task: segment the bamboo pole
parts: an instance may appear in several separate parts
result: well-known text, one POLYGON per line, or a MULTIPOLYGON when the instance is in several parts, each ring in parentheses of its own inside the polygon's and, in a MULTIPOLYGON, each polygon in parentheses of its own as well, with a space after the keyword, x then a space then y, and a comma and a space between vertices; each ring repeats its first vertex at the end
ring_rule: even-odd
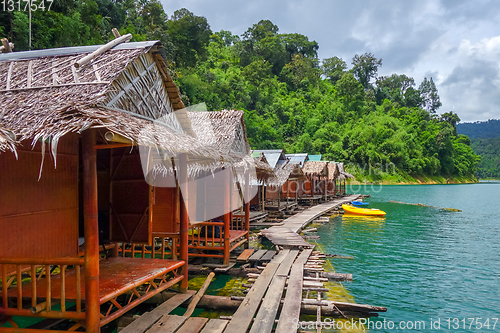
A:
POLYGON ((215 273, 211 272, 207 277, 204 283, 200 289, 193 298, 183 316, 186 317, 190 317, 194 311, 197 305, 205 293, 211 281, 215 275, 215 273))
POLYGON ((230 253, 230 217, 231 205, 230 201, 231 191, 232 187, 230 178, 231 176, 230 171, 225 180, 225 184, 224 189, 225 189, 224 204, 224 208, 225 212, 224 217, 224 257, 223 261, 224 265, 229 265, 230 253))
POLYGON ((85 251, 85 302, 86 332, 91 333, 100 333, 100 312, 99 289, 99 248, 98 211, 96 153, 94 146, 96 142, 96 135, 95 130, 85 130, 82 135, 83 170, 84 200, 84 219, 85 251))
POLYGON ((246 237, 247 241, 245 244, 245 248, 249 248, 249 239, 250 219, 249 221, 250 215, 250 183, 249 185, 250 179, 249 172, 248 169, 245 173, 245 194, 244 198, 246 201, 244 205, 245 219, 245 231, 247 231, 247 233, 246 237))
POLYGON ((126 34, 126 35, 119 37, 108 43, 98 48, 98 49, 91 53, 74 63, 74 68, 78 68, 86 64, 100 55, 109 50, 120 43, 127 42, 132 38, 132 34, 126 34))
POLYGON ((180 258, 186 262, 182 268, 182 274, 184 275, 184 279, 182 280, 180 288, 181 292, 186 292, 188 288, 188 235, 189 221, 187 203, 188 198, 187 169, 187 158, 186 154, 182 153, 179 157, 178 180, 179 186, 181 190, 180 195, 181 200, 180 201, 180 258))

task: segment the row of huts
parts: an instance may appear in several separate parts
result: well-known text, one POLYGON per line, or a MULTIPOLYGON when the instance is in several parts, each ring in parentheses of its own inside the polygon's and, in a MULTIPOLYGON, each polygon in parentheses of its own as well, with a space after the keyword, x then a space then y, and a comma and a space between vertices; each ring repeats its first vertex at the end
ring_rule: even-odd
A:
POLYGON ((306 154, 285 155, 283 151, 251 151, 246 136, 242 111, 186 112, 179 90, 170 76, 162 45, 156 41, 119 44, 105 51, 98 45, 0 54, 0 252, 0 332, 32 332, 38 320, 71 320, 71 330, 94 332, 158 293, 178 284, 182 292, 188 289, 188 259, 192 257, 216 257, 228 265, 230 252, 241 246, 248 246, 249 236, 250 206, 259 209, 306 197, 335 195, 344 192, 336 184, 348 176, 341 163, 316 161, 306 154))

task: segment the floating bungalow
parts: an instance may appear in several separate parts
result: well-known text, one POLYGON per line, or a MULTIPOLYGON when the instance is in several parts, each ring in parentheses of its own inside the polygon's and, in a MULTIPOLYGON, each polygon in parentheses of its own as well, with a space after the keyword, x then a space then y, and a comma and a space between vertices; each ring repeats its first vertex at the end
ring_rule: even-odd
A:
POLYGON ((342 162, 337 163, 337 164, 339 171, 339 175, 338 180, 339 178, 339 184, 338 193, 342 195, 346 195, 346 180, 347 178, 351 179, 355 179, 353 175, 345 171, 344 164, 343 162, 342 162))
POLYGON ((189 257, 203 257, 222 258, 225 265, 229 265, 229 257, 231 252, 240 246, 248 247, 250 212, 249 206, 250 194, 250 181, 263 181, 273 174, 269 165, 255 160, 250 156, 250 149, 246 136, 243 115, 244 111, 225 111, 216 112, 187 112, 190 123, 190 128, 202 143, 208 146, 215 147, 220 151, 222 156, 228 156, 235 163, 228 173, 223 173, 225 169, 222 165, 215 170, 206 171, 198 175, 196 182, 191 182, 189 192, 194 194, 188 201, 191 225, 189 232, 189 257), (253 171, 250 175, 249 171, 245 172, 251 166, 253 171), (221 177, 231 177, 226 182, 221 177), (219 215, 222 210, 225 215, 219 215))
POLYGON ((175 111, 184 108, 177 88, 169 75, 160 42, 117 43, 129 39, 131 35, 118 38, 106 47, 89 46, 0 54, 0 61, 0 150, 0 203, 0 271, 1 275, 0 332, 34 332, 29 329, 18 329, 15 317, 29 317, 72 320, 71 331, 83 327, 86 332, 100 332, 100 327, 114 320, 149 298, 179 283, 182 291, 187 290, 188 234, 189 223, 186 186, 190 173, 214 171, 231 158, 216 148, 208 146, 184 131, 180 123, 170 116, 175 111), (147 182, 137 146, 153 147, 167 153, 176 161, 174 187, 156 187, 147 182), (196 158, 215 161, 201 165, 196 158))
POLYGON ((327 197, 334 197, 338 195, 339 193, 337 190, 337 179, 339 178, 340 174, 340 170, 338 166, 338 164, 331 160, 328 164, 328 174, 327 193, 327 197))
POLYGON ((313 200, 318 201, 326 197, 327 190, 327 186, 329 173, 328 166, 328 162, 324 161, 310 161, 304 163, 302 170, 307 178, 304 184, 304 194, 303 198, 309 200, 313 200))

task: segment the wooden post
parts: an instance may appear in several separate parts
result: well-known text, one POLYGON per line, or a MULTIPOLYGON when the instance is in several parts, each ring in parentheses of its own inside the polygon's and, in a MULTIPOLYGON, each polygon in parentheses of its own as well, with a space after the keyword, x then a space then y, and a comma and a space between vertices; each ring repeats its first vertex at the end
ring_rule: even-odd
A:
POLYGON ((185 278, 181 281, 180 290, 182 292, 186 292, 188 288, 188 233, 189 221, 187 205, 188 205, 187 162, 187 157, 185 153, 179 154, 178 182, 179 186, 181 190, 179 198, 180 200, 180 259, 186 262, 182 268, 182 274, 185 278))
POLYGON ((300 182, 297 180, 295 180, 295 202, 296 204, 299 200, 298 195, 299 197, 299 186, 300 182))
POLYGON ((249 186, 250 178, 249 172, 248 169, 245 173, 245 193, 244 200, 247 200, 244 204, 245 220, 245 231, 247 231, 247 235, 246 236, 247 242, 246 242, 244 247, 247 248, 249 247, 249 235, 250 223, 249 219, 250 211, 250 184, 249 186))
POLYGON ((287 184, 286 182, 287 186, 287 208, 288 210, 289 202, 289 179, 287 179, 287 184))
POLYGON ((328 195, 327 192, 328 188, 327 185, 328 181, 328 177, 325 177, 324 194, 325 192, 325 201, 329 200, 328 199, 328 195))
MULTIPOLYGON (((84 263, 85 269, 85 313, 86 317, 85 328, 86 332, 91 333, 96 333, 100 332, 100 311, 99 288, 99 240, 98 217, 98 199, 96 157, 96 151, 94 148, 96 141, 96 135, 95 130, 90 129, 83 132, 82 136, 83 172, 84 217, 85 255, 84 263)), ((81 289, 81 286, 76 287, 81 289)))
POLYGON ((279 188, 277 185, 276 187, 278 191, 278 211, 280 210, 281 198, 281 194, 282 190, 280 185, 279 188))
MULTIPOLYGON (((232 188, 231 183, 231 174, 229 171, 225 180, 225 187, 224 204, 223 206, 225 211, 224 218, 224 250, 223 265, 229 265, 230 253, 230 240, 229 236, 230 232, 230 222, 231 212, 230 214, 231 207, 230 203, 231 191, 232 188)), ((225 170, 230 171, 228 169, 225 170)))
POLYGON ((261 189, 261 204, 262 212, 266 211, 265 210, 265 201, 264 194, 265 196, 264 189, 264 182, 262 182, 261 189))

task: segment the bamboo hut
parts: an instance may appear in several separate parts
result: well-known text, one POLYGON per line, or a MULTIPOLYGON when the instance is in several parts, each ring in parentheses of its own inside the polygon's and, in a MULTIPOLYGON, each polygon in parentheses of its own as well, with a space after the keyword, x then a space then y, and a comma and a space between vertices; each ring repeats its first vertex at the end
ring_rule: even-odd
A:
POLYGON ((100 332, 100 327, 114 320, 154 295, 179 283, 182 291, 187 290, 188 218, 183 188, 188 176, 187 169, 198 170, 200 166, 187 160, 186 154, 219 161, 223 157, 218 149, 204 145, 196 138, 184 132, 175 117, 165 117, 184 107, 177 88, 169 75, 160 43, 153 41, 121 44, 100 54, 94 54, 101 46, 89 46, 0 54, 0 121, 1 137, 0 172, 0 270, 1 276, 0 313, 9 327, 0 327, 1 332, 21 332, 13 317, 29 317, 70 320, 71 331, 83 327, 86 332, 100 332), (138 145, 162 149, 176 158, 177 187, 172 188, 156 188, 146 182, 137 149, 138 145), (168 254, 165 243, 169 236, 176 238, 178 242, 168 254), (14 146, 13 138, 4 132, 13 133, 20 145, 14 146), (84 58, 93 60, 75 67, 84 58), (79 249, 79 236, 85 240, 79 249), (17 157, 6 150, 15 150, 17 157))
MULTIPOLYGON (((258 195, 260 201, 264 203, 263 210, 276 210, 285 209, 285 207, 280 207, 280 203, 282 200, 282 194, 280 188, 281 184, 277 185, 276 184, 277 177, 273 177, 274 185, 262 183, 262 187, 258 195)), ((282 171, 283 166, 287 163, 288 159, 286 157, 283 150, 254 150, 252 154, 258 154, 263 153, 268 163, 273 169, 274 174, 280 173, 283 174, 282 171)))
POLYGON ((308 179, 304 182, 304 197, 309 197, 309 199, 314 199, 319 200, 323 198, 326 194, 326 189, 328 174, 328 162, 322 161, 313 161, 309 161, 304 163, 302 170, 308 179))
POLYGON ((289 209, 296 206, 298 202, 298 195, 299 183, 308 179, 303 172, 299 162, 293 162, 289 160, 283 163, 278 163, 277 167, 275 171, 276 176, 271 179, 268 183, 269 187, 273 188, 279 191, 278 200, 278 211, 282 208, 289 209), (283 197, 283 204, 281 201, 283 197))
POLYGON ((345 195, 346 193, 346 180, 347 178, 352 179, 354 179, 354 176, 351 174, 345 171, 344 164, 343 162, 339 162, 341 163, 337 163, 337 165, 339 169, 339 178, 338 176, 339 182, 339 186, 338 193, 342 195, 345 195))
POLYGON ((250 181, 263 180, 267 178, 270 171, 267 166, 254 160, 251 156, 244 125, 243 111, 231 111, 226 110, 214 112, 187 112, 190 123, 189 127, 200 141, 209 146, 214 147, 226 158, 235 162, 230 166, 221 166, 215 170, 207 171, 198 175, 197 181, 191 183, 190 192, 196 192, 195 198, 189 201, 189 208, 191 220, 189 235, 189 256, 222 258, 224 263, 229 265, 229 257, 231 252, 242 245, 248 246, 249 237, 250 199, 250 181), (256 172, 249 171, 255 168, 256 172))
POLYGON ((336 182, 340 175, 340 170, 337 163, 331 160, 328 164, 328 178, 327 191, 327 195, 330 195, 334 197, 338 194, 337 191, 337 187, 336 182))

